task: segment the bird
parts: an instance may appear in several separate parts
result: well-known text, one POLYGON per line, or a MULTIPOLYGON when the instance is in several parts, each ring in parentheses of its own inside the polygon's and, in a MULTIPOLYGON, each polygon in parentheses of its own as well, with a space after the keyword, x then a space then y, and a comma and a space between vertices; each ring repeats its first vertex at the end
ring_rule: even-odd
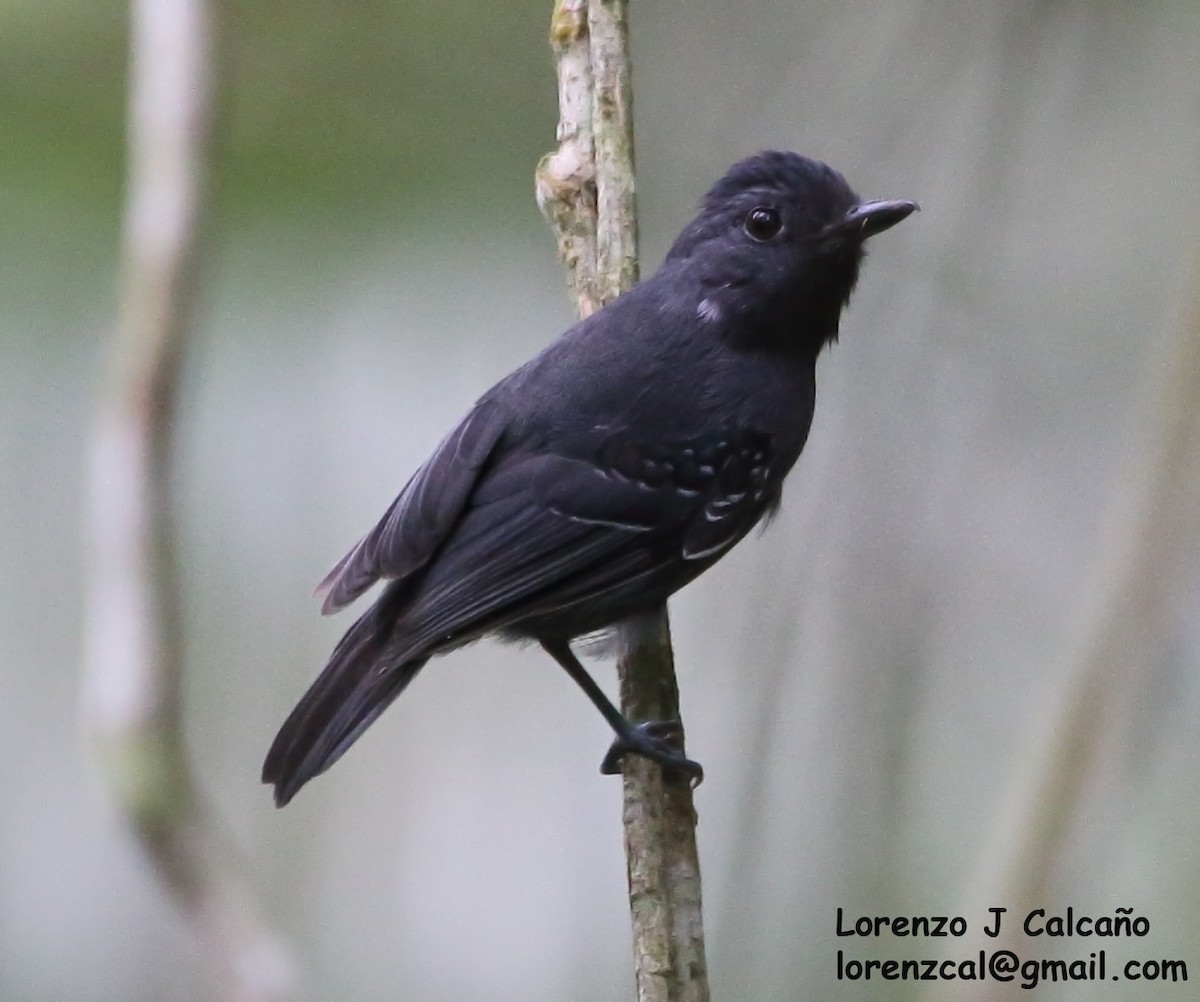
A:
POLYGON ((858 280, 866 240, 894 226, 919 207, 911 200, 861 200, 837 170, 794 152, 766 150, 735 163, 710 189, 655 273, 573 327, 482 395, 421 466, 371 530, 336 563, 316 589, 326 615, 345 608, 381 581, 383 590, 338 642, 325 667, 283 723, 266 757, 261 775, 280 807, 341 757, 431 659, 488 635, 539 644, 587 694, 616 734, 600 770, 619 773, 625 755, 636 754, 660 763, 666 775, 697 785, 704 770, 678 748, 676 721, 628 721, 585 669, 570 644, 664 605, 667 598, 708 569, 779 506, 783 481, 802 452, 814 413, 816 357, 838 335, 839 321, 858 280))

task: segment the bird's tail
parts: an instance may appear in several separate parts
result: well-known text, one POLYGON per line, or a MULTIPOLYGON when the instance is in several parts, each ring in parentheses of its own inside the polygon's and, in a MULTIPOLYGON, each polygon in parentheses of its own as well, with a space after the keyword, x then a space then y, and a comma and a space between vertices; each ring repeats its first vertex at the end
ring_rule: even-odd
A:
POLYGON ((396 607, 404 599, 395 585, 358 619, 338 644, 326 666, 281 727, 267 755, 262 770, 262 782, 273 785, 276 806, 286 805, 304 784, 330 767, 407 686, 428 659, 426 655, 410 659, 398 652, 395 636, 396 607))

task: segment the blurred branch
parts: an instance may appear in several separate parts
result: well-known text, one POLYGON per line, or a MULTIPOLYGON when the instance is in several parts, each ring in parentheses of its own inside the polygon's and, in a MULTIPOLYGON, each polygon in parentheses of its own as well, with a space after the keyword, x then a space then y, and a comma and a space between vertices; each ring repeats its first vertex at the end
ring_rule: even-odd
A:
MULTIPOLYGON (((1162 622, 1182 572, 1182 542, 1195 536, 1197 458, 1200 454, 1200 272, 1196 274, 1188 309, 1170 331, 1145 383, 1145 409, 1128 461, 1106 516, 1089 584, 1068 635, 1060 691, 1050 703, 1011 790, 967 904, 1006 905, 1014 915, 1034 903, 1044 904, 1072 822, 1079 815, 1086 789, 1123 728, 1125 710, 1138 704, 1162 631, 1162 622)), ((966 985, 953 997, 978 997, 966 985)))
POLYGON ((134 0, 132 10, 127 184, 118 316, 90 450, 87 604, 84 645, 83 712, 106 784, 174 899, 198 931, 206 956, 226 985, 223 997, 241 1002, 272 1002, 290 997, 291 963, 280 939, 264 922, 247 883, 229 854, 197 792, 183 740, 181 614, 169 486, 178 379, 187 334, 210 123, 209 15, 204 0, 134 0))
MULTIPOLYGON (((622 0, 556 0, 550 38, 558 67, 560 114, 559 149, 543 158, 536 175, 537 200, 554 229, 580 316, 586 316, 633 285, 638 279, 636 213, 627 3, 622 0)), ((642 1002, 706 1002, 709 997, 701 909, 701 883, 695 837, 696 816, 690 787, 664 786, 660 767, 642 758, 627 755, 623 762, 624 807, 623 818, 638 998, 642 1002)), ((665 608, 621 625, 618 667, 622 710, 630 720, 680 719, 678 693, 665 608)))

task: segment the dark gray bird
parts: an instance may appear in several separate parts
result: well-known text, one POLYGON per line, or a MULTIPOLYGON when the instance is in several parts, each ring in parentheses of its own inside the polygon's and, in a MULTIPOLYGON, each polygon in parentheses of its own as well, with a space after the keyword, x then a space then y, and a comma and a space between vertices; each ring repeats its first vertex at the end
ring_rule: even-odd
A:
POLYGON ((430 658, 492 633, 511 639, 536 640, 581 686, 618 735, 601 769, 616 772, 623 753, 640 753, 698 783, 703 771, 671 743, 671 722, 629 723, 605 696, 570 649, 570 641, 657 606, 719 559, 779 504, 782 482, 802 451, 813 415, 815 362, 822 347, 837 336, 839 319, 857 281, 865 240, 901 221, 917 207, 912 201, 861 201, 833 168, 790 152, 764 152, 737 163, 708 193, 697 216, 681 233, 657 273, 569 331, 486 393, 408 483, 379 522, 330 572, 319 587, 325 614, 344 608, 381 580, 385 589, 339 642, 325 668, 284 723, 265 760, 262 777, 284 806, 306 782, 331 766, 406 687, 430 658))

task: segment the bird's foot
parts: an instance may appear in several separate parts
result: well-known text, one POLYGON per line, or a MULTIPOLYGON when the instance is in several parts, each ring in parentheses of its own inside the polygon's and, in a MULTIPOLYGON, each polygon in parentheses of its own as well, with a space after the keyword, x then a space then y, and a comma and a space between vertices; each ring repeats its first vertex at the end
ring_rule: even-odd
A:
POLYGON ((672 784, 687 785, 694 789, 702 782, 704 775, 702 766, 682 753, 680 746, 683 733, 682 726, 678 721, 650 721, 632 726, 615 739, 600 766, 601 773, 608 775, 622 773, 621 761, 626 754, 639 755, 658 763, 662 767, 664 781, 672 784))

